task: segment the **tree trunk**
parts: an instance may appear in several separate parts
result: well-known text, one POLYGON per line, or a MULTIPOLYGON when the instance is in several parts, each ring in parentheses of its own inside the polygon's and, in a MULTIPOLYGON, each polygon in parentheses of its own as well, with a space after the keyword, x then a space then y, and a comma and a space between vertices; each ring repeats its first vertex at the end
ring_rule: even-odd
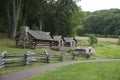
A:
POLYGON ((20 13, 21 5, 21 0, 17 0, 17 21, 18 21, 20 13))
POLYGON ((41 32, 43 28, 43 22, 40 18, 39 21, 39 28, 41 32))
POLYGON ((55 26, 56 28, 55 35, 58 35, 59 30, 58 23, 58 13, 56 11, 55 20, 55 26))
POLYGON ((16 35, 17 29, 17 27, 18 21, 20 12, 21 0, 13 0, 13 23, 11 33, 11 37, 13 40, 16 35), (16 1, 17 1, 17 2, 16 3, 16 1))
POLYGON ((17 0, 13 0, 13 25, 11 34, 13 35, 11 37, 13 40, 16 35, 17 24, 17 20, 16 9, 16 2, 15 1, 17 0))
POLYGON ((8 0, 5 0, 5 5, 7 18, 8 24, 8 37, 11 38, 12 34, 11 36, 11 32, 12 28, 10 27, 12 27, 11 20, 9 7, 9 3, 8 0))

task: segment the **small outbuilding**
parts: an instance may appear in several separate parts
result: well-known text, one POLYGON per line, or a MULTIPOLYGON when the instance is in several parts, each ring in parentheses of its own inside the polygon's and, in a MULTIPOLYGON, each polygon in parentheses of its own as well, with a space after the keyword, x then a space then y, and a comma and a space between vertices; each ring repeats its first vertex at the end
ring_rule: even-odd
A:
POLYGON ((79 53, 83 55, 87 55, 88 57, 92 55, 94 52, 94 48, 91 46, 79 46, 75 48, 75 51, 79 51, 79 53))
POLYGON ((53 42, 52 46, 59 47, 63 47, 64 45, 64 40, 63 36, 59 35, 60 36, 53 36, 53 42))
POLYGON ((73 47, 77 46, 77 40, 75 38, 71 37, 65 37, 64 39, 65 41, 64 46, 67 47, 73 47))

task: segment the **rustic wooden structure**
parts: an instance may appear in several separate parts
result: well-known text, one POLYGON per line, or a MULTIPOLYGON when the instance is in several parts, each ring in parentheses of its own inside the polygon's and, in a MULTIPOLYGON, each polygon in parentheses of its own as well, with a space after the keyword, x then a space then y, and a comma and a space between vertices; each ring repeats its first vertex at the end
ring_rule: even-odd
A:
POLYGON ((47 32, 40 31, 30 30, 29 27, 25 26, 21 27, 21 29, 20 33, 16 38, 16 47, 20 47, 27 48, 25 47, 37 49, 42 48, 50 48, 52 46, 52 42, 53 40, 49 33, 47 32))
POLYGON ((0 55, 0 68, 4 68, 5 66, 5 62, 7 51, 3 51, 0 55))
POLYGON ((48 63, 52 61, 58 61, 58 60, 62 61, 66 59, 66 57, 65 52, 64 52, 60 54, 53 54, 53 55, 48 53, 46 49, 45 52, 41 54, 36 54, 29 51, 24 53, 16 52, 18 53, 10 53, 10 54, 6 52, 8 51, 3 51, 0 55, 0 69, 3 68, 16 67, 20 66, 24 66, 32 64, 33 62, 37 62, 48 63))
POLYGON ((25 53, 14 53, 16 54, 12 53, 12 55, 7 53, 7 51, 3 51, 0 55, 0 68, 7 68, 12 67, 23 66, 31 64, 33 62, 40 62, 49 63, 50 61, 50 55, 48 53, 36 55, 36 54, 29 51, 25 53))
POLYGON ((67 47, 75 47, 77 44, 77 40, 75 38, 71 37, 65 37, 64 39, 65 41, 64 46, 67 47))
POLYGON ((78 52, 82 55, 85 55, 87 57, 91 57, 89 56, 93 55, 94 51, 94 48, 91 46, 80 46, 76 47, 75 51, 80 51, 78 52))
POLYGON ((59 47, 63 47, 64 45, 64 40, 63 36, 53 36, 53 42, 52 46, 59 47))

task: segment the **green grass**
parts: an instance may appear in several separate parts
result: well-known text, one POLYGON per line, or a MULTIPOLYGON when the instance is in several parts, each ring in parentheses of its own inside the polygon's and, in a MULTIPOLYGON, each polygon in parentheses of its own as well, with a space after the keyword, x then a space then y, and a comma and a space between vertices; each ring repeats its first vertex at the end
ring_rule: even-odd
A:
MULTIPOLYGON (((40 54, 44 54, 44 49, 35 49, 37 50, 32 49, 28 49, 16 48, 15 45, 15 40, 8 39, 6 34, 4 34, 0 33, 0 53, 4 51, 5 50, 8 52, 7 55, 16 55, 18 52, 22 55, 28 51, 35 52, 33 53, 40 54)), ((11 72, 18 71, 16 70, 26 69, 37 66, 45 65, 46 63, 35 62, 35 63, 30 64, 32 65, 25 66, 21 66, 6 68, 0 69, 0 74, 5 74, 11 72)), ((60 51, 58 52, 59 51, 48 50, 47 49, 48 53, 52 54, 56 54, 60 55, 61 52, 60 51)), ((59 61, 54 61, 50 63, 55 63, 59 61)))
MULTIPOLYGON (((12 54, 14 55, 14 53, 21 52, 21 54, 26 52, 29 51, 39 54, 43 54, 44 53, 44 49, 39 49, 41 50, 37 49, 36 50, 32 49, 28 49, 16 48, 15 45, 15 40, 8 39, 6 34, 4 34, 0 33, 0 53, 5 50, 7 50, 7 51, 9 55, 12 54)), ((95 46, 95 56, 106 58, 120 58, 120 46, 117 45, 110 42, 106 42, 101 43, 97 46, 95 46)), ((47 63, 32 63, 31 65, 25 66, 14 67, 2 69, 0 69, 0 74, 3 74, 19 70, 24 69, 25 69, 37 66, 45 65, 47 63)), ((77 42, 79 43, 77 44, 82 45, 88 45, 90 44, 86 41, 88 40, 82 40, 77 42)), ((60 55, 60 53, 63 53, 59 51, 47 50, 49 52, 47 53, 60 55)), ((67 60, 64 61, 70 61, 73 59, 71 59, 72 57, 69 53, 68 55, 67 60)), ((86 60, 86 58, 82 57, 80 57, 76 60, 86 60)), ((50 62, 53 63, 61 62, 57 59, 53 61, 50 62)), ((92 60, 96 58, 89 58, 90 60, 93 59, 92 60)))
MULTIPOLYGON (((44 54, 44 49, 28 49, 16 48, 15 45, 15 40, 8 39, 6 34, 4 34, 0 33, 0 53, 4 51, 5 50, 8 52, 7 55, 18 55, 19 52, 21 55, 22 55, 28 51, 35 52, 33 53, 40 54, 44 54)), ((21 66, 6 68, 0 69, 0 74, 4 74, 12 72, 23 69, 31 68, 37 66, 45 65, 47 63, 42 63, 37 62, 33 63, 31 65, 25 66, 21 66)), ((49 50, 50 49, 47 50, 49 54, 54 54, 60 56, 60 53, 63 53, 61 51, 57 51, 49 50)), ((50 61, 51 65, 53 63, 62 62, 58 60, 60 59, 55 59, 54 61, 50 61)), ((67 58, 70 58, 64 61, 71 61, 72 59, 71 60, 72 56, 69 54, 68 55, 69 57, 67 58)), ((81 57, 79 58, 77 59, 79 60, 85 60, 86 58, 81 57)), ((94 58, 89 58, 92 59, 94 58)))
POLYGON ((76 43, 79 45, 89 45, 89 42, 85 40, 86 41, 82 40, 80 40, 76 43))
MULTIPOLYGON (((46 49, 30 49, 24 48, 26 49, 20 48, 16 48, 15 44, 15 40, 8 39, 6 34, 0 33, 0 53, 4 51, 5 50, 9 51, 8 52, 8 53, 12 53, 21 52, 21 53, 29 51, 34 52, 38 54, 40 54, 44 53, 44 50, 46 49)), ((60 52, 51 50, 48 49, 48 51, 50 54, 54 54, 58 53, 58 54, 62 52, 58 51, 60 52)))
POLYGON ((99 57, 106 58, 120 58, 120 46, 116 45, 110 45, 108 46, 99 46, 95 47, 95 55, 99 57))
MULTIPOLYGON (((95 45, 94 48, 95 53, 94 54, 95 56, 103 58, 120 58, 120 45, 116 45, 118 44, 114 41, 109 42, 111 41, 102 41, 104 42, 99 42, 98 45, 95 45)), ((88 39, 84 40, 86 39, 82 40, 79 40, 78 43, 79 47, 81 45, 89 45, 88 41, 86 40, 88 39)), ((111 40, 114 39, 113 37, 111 40)), ((104 40, 103 38, 102 40, 104 40)), ((107 40, 109 40, 108 38, 107 40)))
POLYGON ((31 77, 25 80, 120 80, 120 66, 119 68, 120 64, 120 61, 108 61, 106 62, 98 62, 82 63, 74 64, 67 66, 63 66, 65 67, 58 68, 42 73, 31 77))
POLYGON ((38 62, 34 63, 33 63, 29 65, 25 66, 18 66, 14 67, 4 68, 0 69, 0 75, 3 74, 4 74, 17 71, 19 70, 31 68, 37 66, 45 65, 45 63, 41 63, 38 62))
MULTIPOLYGON (((8 52, 8 53, 21 52, 25 52, 29 51, 34 52, 40 54, 44 53, 44 50, 46 49, 30 49, 16 48, 15 45, 15 40, 7 39, 0 39, 0 53, 5 50, 9 51, 8 52)), ((56 53, 60 53, 61 52, 50 50, 47 51, 50 53, 54 53, 52 54, 56 53)))

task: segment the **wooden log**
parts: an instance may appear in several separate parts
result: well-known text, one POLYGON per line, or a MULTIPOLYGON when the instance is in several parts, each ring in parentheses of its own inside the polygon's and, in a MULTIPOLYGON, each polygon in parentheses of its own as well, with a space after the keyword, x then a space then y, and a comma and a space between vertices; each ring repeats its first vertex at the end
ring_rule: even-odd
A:
POLYGON ((50 56, 47 51, 48 50, 45 50, 46 62, 49 63, 50 61, 50 56))
POLYGON ((22 62, 23 63, 25 61, 21 61, 15 60, 17 61, 6 61, 5 64, 18 64, 22 62))
POLYGON ((25 65, 28 65, 30 63, 29 58, 29 53, 27 53, 24 55, 24 59, 25 65))
POLYGON ((24 62, 19 62, 21 63, 16 63, 12 64, 14 63, 10 64, 6 64, 5 68, 13 67, 17 67, 25 65, 24 64, 24 62))
POLYGON ((34 57, 32 56, 35 56, 35 53, 31 53, 29 50, 24 56, 25 65, 31 64, 30 63, 30 62, 36 61, 34 57))
POLYGON ((0 56, 0 68, 4 68, 5 66, 5 60, 7 55, 7 51, 3 51, 0 56))
POLYGON ((5 66, 5 61, 2 59, 0 59, 0 68, 4 68, 5 66))

